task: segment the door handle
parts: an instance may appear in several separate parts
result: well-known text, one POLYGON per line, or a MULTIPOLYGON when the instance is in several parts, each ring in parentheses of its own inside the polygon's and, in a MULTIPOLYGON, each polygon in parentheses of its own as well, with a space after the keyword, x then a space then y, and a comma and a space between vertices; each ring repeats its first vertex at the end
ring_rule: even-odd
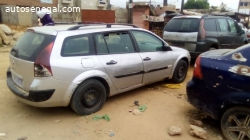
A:
POLYGON ((142 60, 146 61, 150 61, 152 59, 148 57, 147 57, 142 60))
POLYGON ((105 63, 108 65, 113 65, 117 64, 117 62, 113 60, 110 60, 112 61, 105 63))

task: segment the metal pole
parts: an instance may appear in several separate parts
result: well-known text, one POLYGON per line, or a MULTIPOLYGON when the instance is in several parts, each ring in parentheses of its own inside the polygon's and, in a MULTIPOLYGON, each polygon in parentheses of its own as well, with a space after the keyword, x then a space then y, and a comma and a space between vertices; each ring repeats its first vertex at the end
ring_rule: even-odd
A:
POLYGON ((129 18, 130 16, 129 20, 130 24, 133 24, 133 0, 129 0, 129 18))
POLYGON ((184 0, 182 0, 181 5, 181 12, 179 13, 183 14, 184 2, 184 0))
POLYGON ((241 0, 239 0, 238 8, 238 12, 239 12, 241 0))
POLYGON ((168 5, 168 1, 167 0, 163 0, 163 6, 167 6, 168 5))

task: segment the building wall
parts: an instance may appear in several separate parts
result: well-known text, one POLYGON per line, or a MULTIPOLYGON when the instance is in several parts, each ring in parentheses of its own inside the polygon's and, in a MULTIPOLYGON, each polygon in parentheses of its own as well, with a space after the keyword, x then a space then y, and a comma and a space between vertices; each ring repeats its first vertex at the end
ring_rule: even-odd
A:
POLYGON ((240 0, 239 11, 241 13, 249 14, 250 8, 250 0, 240 0))
POLYGON ((143 28, 149 30, 149 23, 148 21, 144 21, 142 17, 142 15, 147 14, 145 15, 149 15, 150 14, 150 10, 148 6, 137 6, 133 8, 133 24, 141 28, 143 28))
POLYGON ((0 0, 0 4, 5 5, 11 5, 26 6, 38 6, 42 7, 45 6, 43 7, 55 6, 59 3, 58 2, 57 0, 0 0))
POLYGON ((98 5, 99 0, 81 0, 81 9, 96 10, 101 10, 99 9, 106 10, 107 10, 108 6, 108 4, 106 0, 101 0, 106 2, 106 4, 104 8, 99 8, 98 5))
POLYGON ((123 8, 117 7, 112 7, 111 10, 115 10, 115 22, 118 23, 128 23, 128 19, 129 13, 128 15, 128 10, 123 8))

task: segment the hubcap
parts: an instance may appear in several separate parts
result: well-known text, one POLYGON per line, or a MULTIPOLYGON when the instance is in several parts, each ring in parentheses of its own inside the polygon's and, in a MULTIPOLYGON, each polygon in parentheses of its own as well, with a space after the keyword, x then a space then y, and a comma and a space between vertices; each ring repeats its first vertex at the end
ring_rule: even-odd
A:
POLYGON ((178 76, 179 78, 183 78, 185 75, 185 67, 183 66, 181 66, 178 71, 178 76))
POLYGON ((99 99, 100 95, 96 89, 94 88, 90 88, 86 90, 84 94, 82 94, 82 96, 81 101, 83 105, 87 107, 91 107, 95 106, 98 102, 100 98, 99 99))
POLYGON ((242 115, 237 115, 233 114, 235 115, 231 115, 228 119, 226 126, 227 126, 226 130, 229 134, 232 139, 239 140, 250 140, 250 115, 246 115, 246 114, 244 115, 240 114, 242 115))

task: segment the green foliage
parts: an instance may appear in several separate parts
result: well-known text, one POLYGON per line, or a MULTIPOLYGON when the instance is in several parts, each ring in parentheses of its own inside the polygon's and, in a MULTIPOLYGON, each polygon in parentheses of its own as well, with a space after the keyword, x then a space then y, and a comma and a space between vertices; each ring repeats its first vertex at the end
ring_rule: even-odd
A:
POLYGON ((210 6, 208 5, 210 5, 208 1, 209 0, 188 0, 184 5, 184 9, 209 9, 210 6))
POLYGON ((107 121, 110 121, 110 118, 107 114, 102 116, 96 115, 98 116, 93 117, 93 120, 98 120, 103 119, 107 121))

